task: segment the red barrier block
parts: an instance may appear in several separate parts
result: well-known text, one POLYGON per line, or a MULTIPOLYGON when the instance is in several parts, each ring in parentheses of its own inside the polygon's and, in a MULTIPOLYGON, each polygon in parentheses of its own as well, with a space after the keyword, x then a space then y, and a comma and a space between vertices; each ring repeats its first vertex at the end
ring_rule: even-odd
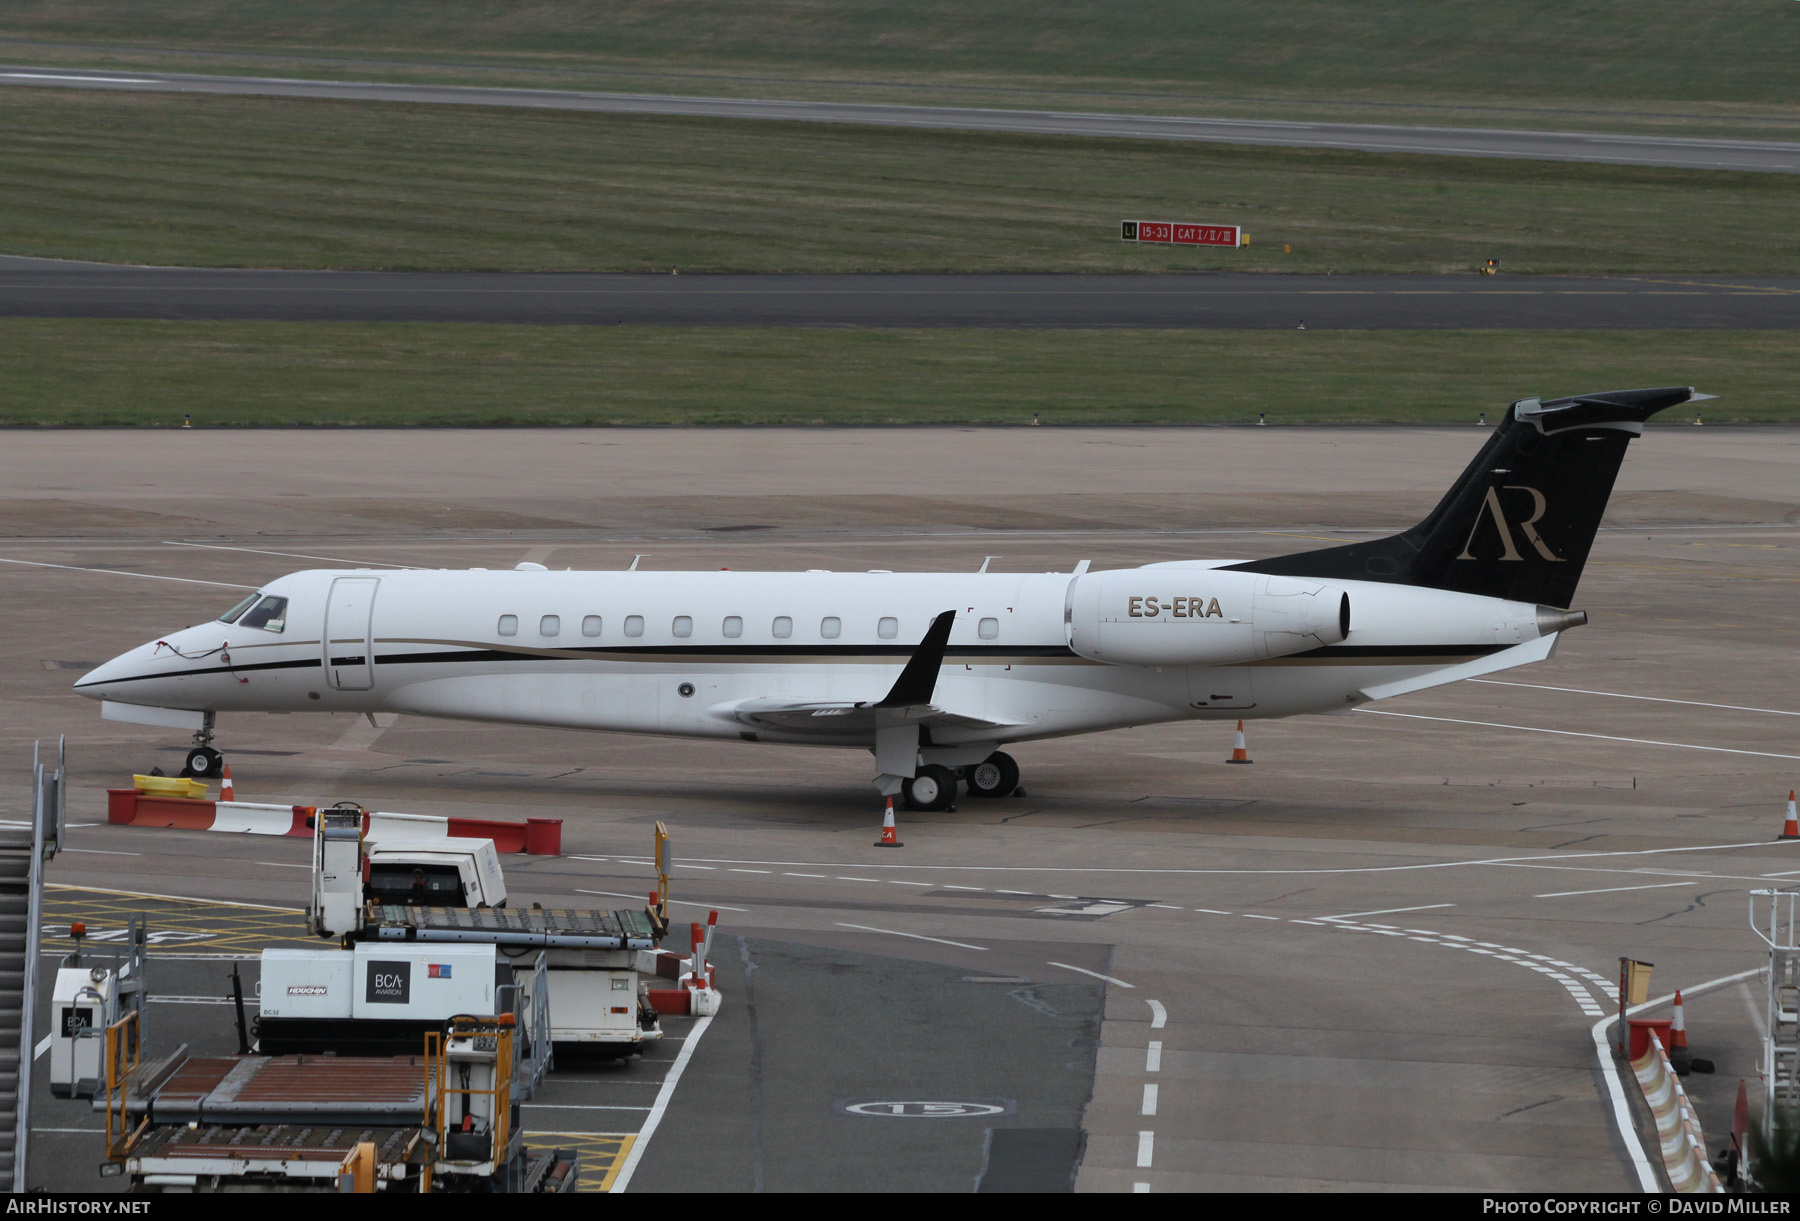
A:
POLYGON ((561 833, 562 819, 528 817, 526 822, 525 843, 524 850, 528 855, 559 856, 561 851, 561 833))
POLYGON ((691 993, 685 988, 673 989, 646 989, 647 997, 653 1009, 659 1014, 679 1016, 689 1015, 691 1008, 691 993))
POLYGON ((1657 1034, 1665 1048, 1669 1046, 1672 1018, 1662 1018, 1658 1019, 1633 1017, 1628 1019, 1629 1034, 1628 1053, 1630 1059, 1640 1058, 1648 1052, 1650 1047, 1650 1035, 1653 1030, 1657 1034))

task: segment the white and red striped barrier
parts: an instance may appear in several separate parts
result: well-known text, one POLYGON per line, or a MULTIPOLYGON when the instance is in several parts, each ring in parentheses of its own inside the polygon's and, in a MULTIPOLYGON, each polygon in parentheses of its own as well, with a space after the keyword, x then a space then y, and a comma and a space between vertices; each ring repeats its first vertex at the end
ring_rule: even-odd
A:
POLYGON ((1677 1193, 1721 1193, 1723 1189, 1707 1157, 1705 1139, 1699 1123, 1681 1085, 1659 1033, 1652 1031, 1649 1036, 1650 1046, 1643 1056, 1630 1061, 1657 1124, 1661 1157, 1672 1188, 1677 1193))
MULTIPOLYGON (((292 837, 311 837, 315 807, 153 796, 130 789, 108 789, 108 821, 113 824, 292 837)), ((364 834, 373 839, 401 837, 410 839, 471 838, 492 840, 497 852, 560 856, 561 819, 529 818, 522 823, 467 818, 430 816, 364 811, 364 834)))

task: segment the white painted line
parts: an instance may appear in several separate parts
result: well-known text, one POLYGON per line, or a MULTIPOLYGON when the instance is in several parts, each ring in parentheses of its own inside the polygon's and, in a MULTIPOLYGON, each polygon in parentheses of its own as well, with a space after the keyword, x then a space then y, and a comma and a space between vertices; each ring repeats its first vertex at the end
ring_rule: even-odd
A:
POLYGON ((171 540, 162 540, 162 545, 199 549, 205 549, 327 561, 331 563, 348 565, 354 568, 390 568, 404 570, 416 570, 416 566, 404 565, 374 561, 345 559, 341 557, 333 557, 291 552, 256 549, 248 547, 208 544, 171 540))
POLYGON ((1135 986, 1117 978, 1061 962, 1051 961, 1047 964, 1092 977, 1128 989, 1134 989, 1135 986))
POLYGON ((1776 878, 1789 877, 1800 873, 1799 869, 1794 871, 1785 871, 1760 875, 1765 878, 1776 878))
POLYGON ((1152 908, 1181 911, 1180 906, 1155 903, 1145 905, 1152 908))
POLYGON ((872 883, 881 881, 881 879, 859 877, 843 876, 839 875, 835 880, 872 883))
POLYGON ((668 1071, 651 1109, 610 1189, 613 1193, 624 1193, 665 1112, 680 1078, 702 1036, 713 1019, 713 1014, 701 1017, 691 1030, 679 1053, 668 1071))
MULTIPOLYGON (((708 871, 716 871, 716 867, 708 865, 697 865, 680 862, 676 862, 674 868, 692 869, 708 871)), ((746 870, 746 872, 754 872, 769 873, 769 870, 746 870)))
POLYGON ((1387 914, 1396 914, 1415 911, 1446 908, 1456 906, 1453 902, 1394 909, 1384 909, 1321 917, 1322 920, 1343 920, 1360 917, 1387 914))
POLYGON ((905 885, 919 887, 932 887, 937 884, 930 882, 917 882, 905 880, 888 879, 888 884, 905 885))
POLYGON ((1658 702, 1698 707, 1792 716, 1800 716, 1800 711, 1782 710, 1639 695, 1485 679, 1471 679, 1470 682, 1516 687, 1653 702, 1658 702))
POLYGON ((834 922, 840 927, 919 940, 985 952, 989 948, 976 945, 928 936, 841 922, 834 922))
POLYGON ((1163 1047, 1162 1040, 1153 1040, 1148 1042, 1146 1050, 1146 1057, 1145 1072, 1159 1072, 1163 1047))
POLYGON ((309 870, 313 867, 309 864, 297 864, 276 862, 256 861, 254 864, 265 867, 285 868, 296 869, 307 869, 309 870))
POLYGON ((155 574, 128 572, 124 571, 0 558, 1 563, 97 574, 125 576, 236 589, 255 589, 255 586, 172 577, 155 574))
POLYGON ((1005 889, 997 889, 996 893, 1014 895, 1030 896, 1031 892, 1005 889))
MULTIPOLYGON (((24 81, 36 80, 82 82, 117 84, 157 84, 163 82, 147 78, 111 77, 39 73, 6 72, 0 74, 0 78, 24 81)), ((50 1129, 33 1129, 37 1131, 47 1131, 50 1129)))
POLYGON ((828 875, 792 872, 787 872, 782 876, 813 879, 826 879, 828 875))
MULTIPOLYGON (((305 909, 289 907, 228 901, 150 892, 141 892, 65 884, 46 884, 46 889, 62 891, 83 891, 128 897, 202 903, 209 905, 298 914, 305 914, 305 909)), ((245 960, 256 960, 260 955, 234 955, 245 960)), ((209 954, 206 958, 219 957, 209 954)))
POLYGON ((1249 913, 1244 913, 1244 918, 1255 919, 1269 921, 1279 921, 1281 918, 1271 916, 1249 913))
POLYGON ((1159 1086, 1153 1083, 1146 1083, 1143 1088, 1143 1095, 1141 1109, 1141 1115, 1154 1117, 1157 1113, 1159 1086))
POLYGON ((1150 1168, 1153 1162, 1154 1142, 1154 1131, 1140 1131, 1137 1158, 1137 1167, 1142 1168, 1150 1168))
POLYGON ((1150 1185, 1146 1182, 1135 1182, 1133 1186, 1133 1194, 1150 1194, 1150 1185))
POLYGON ((1167 1013, 1163 1004, 1159 1001, 1148 998, 1146 1002, 1150 1008, 1152 1016, 1151 1029, 1162 1029, 1166 1023, 1167 1013))
POLYGON ((65 848, 61 851, 72 853, 107 855, 139 857, 144 854, 136 852, 65 848))
POLYGON ((52 1044, 53 1036, 46 1034, 39 1042, 34 1049, 33 1060, 41 1058, 50 1048, 52 1044))
POLYGON ((1321 926, 1323 922, 1314 920, 1294 918, 1288 922, 1296 924, 1312 926, 1316 927, 1321 926))
MULTIPOLYGON (((970 891, 984 891, 986 888, 981 887, 951 884, 945 884, 942 888, 970 891)), ((806 875, 792 875, 795 876, 808 876, 806 875)))
POLYGON ((1194 908, 1193 911, 1200 913, 1207 914, 1230 915, 1235 914, 1228 911, 1214 909, 1194 908))
MULTIPOLYGON (((1402 872, 1535 862, 1614 858, 1775 847, 1800 846, 1800 841, 1761 840, 1647 849, 1538 854, 1530 856, 1429 861, 1416 864, 1293 869, 1224 869, 1096 865, 1092 866, 1049 866, 901 864, 872 866, 892 870, 930 870, 934 872, 974 872, 1047 874, 1070 873, 1124 875, 1213 876, 1302 876, 1402 872)), ((699 858, 717 864, 748 864, 815 868, 872 867, 867 862, 808 862, 699 858)), ((995 890, 1000 893, 1030 896, 1034 892, 1011 890, 995 890)), ((1232 913, 1197 908, 1193 910, 1222 914, 1232 913)), ((857 881, 876 881, 869 878, 846 878, 857 881)))
POLYGON ((1698 882, 1676 882, 1670 883, 1582 890, 1567 892, 1554 892, 1532 896, 1536 898, 1565 897, 1606 893, 1613 893, 1696 885, 1698 882))
MULTIPOLYGON (((717 903, 700 903, 689 901, 670 899, 666 901, 673 905, 681 905, 704 909, 711 909, 747 912, 751 910, 717 903)), ((575 889, 574 893, 598 896, 643 900, 645 896, 616 892, 605 892, 594 890, 575 889)))
POLYGON ((732 872, 762 874, 768 874, 772 872, 771 870, 739 867, 733 867, 726 870, 732 872))
POLYGON ((572 1110, 591 1111, 649 1111, 653 1107, 646 1105, 639 1106, 627 1105, 525 1103, 523 1103, 522 1109, 572 1110))
POLYGON ((569 855, 565 859, 602 863, 609 863, 611 858, 593 856, 569 855))
POLYGON ((1361 708, 1354 708, 1354 712, 1366 714, 1518 731, 1679 749, 1757 757, 1793 760, 1800 760, 1800 755, 1758 751, 1608 735, 1453 718, 1429 716, 1361 708))

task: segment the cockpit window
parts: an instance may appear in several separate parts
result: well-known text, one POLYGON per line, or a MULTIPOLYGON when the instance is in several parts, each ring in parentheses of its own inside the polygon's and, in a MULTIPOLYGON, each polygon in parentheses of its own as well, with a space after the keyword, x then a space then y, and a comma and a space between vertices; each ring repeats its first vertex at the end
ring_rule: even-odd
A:
POLYGON ((219 617, 219 621, 229 624, 235 623, 239 616, 256 602, 261 594, 252 594, 241 601, 225 613, 219 617))
POLYGON ((269 596, 263 598, 253 609, 243 614, 239 622, 239 626, 277 632, 284 631, 288 599, 284 597, 269 596))

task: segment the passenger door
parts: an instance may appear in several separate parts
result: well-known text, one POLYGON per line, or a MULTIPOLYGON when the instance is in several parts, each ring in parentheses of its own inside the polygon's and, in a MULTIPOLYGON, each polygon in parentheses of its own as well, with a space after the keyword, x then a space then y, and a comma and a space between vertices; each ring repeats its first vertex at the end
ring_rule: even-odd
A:
POLYGON ((364 577, 344 577, 333 580, 328 596, 323 637, 324 664, 329 685, 338 690, 369 690, 373 685, 372 612, 380 578, 364 577))

